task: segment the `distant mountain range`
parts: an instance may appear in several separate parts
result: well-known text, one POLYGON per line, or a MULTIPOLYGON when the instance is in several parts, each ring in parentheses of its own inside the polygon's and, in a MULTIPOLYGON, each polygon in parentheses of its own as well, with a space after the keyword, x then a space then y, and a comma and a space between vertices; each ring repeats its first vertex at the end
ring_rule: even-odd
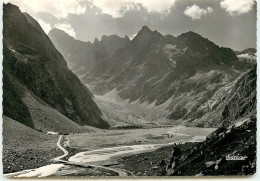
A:
MULTIPOLYGON (((168 114, 165 118, 169 124, 182 120, 184 124, 204 126, 216 126, 220 121, 220 116, 215 116, 215 120, 205 120, 201 121, 200 118, 209 116, 215 108, 224 109, 223 98, 230 91, 237 80, 246 70, 253 66, 239 61, 234 51, 229 48, 220 47, 209 40, 191 31, 180 35, 176 37, 169 35, 164 36, 157 31, 151 31, 148 26, 144 26, 130 42, 129 37, 121 38, 115 35, 109 36, 103 36, 99 42, 97 39, 93 43, 87 42, 87 43, 76 40, 60 30, 56 29, 50 31, 49 36, 57 48, 61 52, 76 74, 81 77, 82 81, 89 86, 92 92, 97 95, 103 95, 111 91, 115 90, 120 97, 131 102, 135 102, 152 104, 153 103, 157 106, 168 103, 164 110, 168 114), (78 53, 85 49, 84 53, 78 53)), ((148 117, 153 117, 151 121, 156 121, 156 115, 148 117)), ((140 117, 140 119, 149 119, 146 117, 140 117)))
POLYGON ((68 69, 67 64, 63 57, 55 47, 49 38, 44 32, 36 20, 29 15, 20 11, 18 7, 9 3, 3 5, 3 113, 4 115, 35 129, 43 131, 77 130, 80 125, 89 125, 101 128, 108 128, 110 125, 101 118, 101 112, 93 100, 93 96, 86 86, 81 83, 77 76, 68 69))
POLYGON ((79 40, 76 40, 72 37, 67 34, 63 31, 58 29, 52 29, 48 34, 51 39, 56 47, 59 47, 59 51, 63 54, 64 58, 67 60, 69 68, 79 75, 83 74, 89 71, 100 63, 104 61, 109 57, 113 55, 117 50, 125 46, 131 40, 126 36, 125 38, 121 38, 117 35, 107 36, 103 36, 100 41, 96 38, 93 44, 89 42, 83 42, 79 40))

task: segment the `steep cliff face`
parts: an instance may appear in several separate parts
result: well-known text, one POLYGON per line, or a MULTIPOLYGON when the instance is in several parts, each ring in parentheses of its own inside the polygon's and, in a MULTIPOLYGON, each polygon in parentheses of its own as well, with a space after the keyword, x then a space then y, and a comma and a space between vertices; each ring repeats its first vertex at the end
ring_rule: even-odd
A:
POLYGON ((256 95, 256 67, 255 67, 243 76, 236 84, 233 89, 228 95, 229 99, 228 99, 224 110, 221 117, 222 121, 217 130, 207 137, 206 141, 198 144, 186 150, 180 150, 177 145, 173 150, 171 158, 168 163, 165 174, 170 175, 195 175, 199 176, 208 175, 237 175, 253 175, 256 171, 256 95))
POLYGON ((32 93, 36 98, 36 99, 46 103, 64 115, 80 125, 89 125, 102 128, 106 128, 109 126, 101 117, 101 113, 92 98, 92 94, 68 68, 66 62, 61 54, 57 50, 40 26, 30 15, 21 13, 18 7, 11 4, 4 4, 3 11, 3 58, 4 86, 3 84, 4 95, 3 99, 4 115, 26 124, 27 125, 33 127, 32 121, 27 110, 29 105, 25 105, 23 98, 24 98, 27 92, 32 93), (21 110, 25 110, 22 114, 21 110))
POLYGON ((254 68, 243 76, 235 85, 232 92, 230 93, 229 97, 232 97, 231 98, 228 104, 226 105, 224 110, 222 114, 223 124, 226 125, 230 125, 230 124, 235 122, 240 118, 246 116, 256 116, 256 78, 257 80, 256 71, 256 66, 254 66, 254 68))

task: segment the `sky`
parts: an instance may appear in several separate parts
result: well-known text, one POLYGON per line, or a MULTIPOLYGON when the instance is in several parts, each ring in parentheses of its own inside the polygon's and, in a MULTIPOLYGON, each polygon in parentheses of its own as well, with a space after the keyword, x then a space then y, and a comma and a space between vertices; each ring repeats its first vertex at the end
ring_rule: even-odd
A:
POLYGON ((169 34, 177 36, 188 31, 193 31, 202 35, 220 46, 232 48, 239 51, 248 48, 256 48, 256 0, 4 0, 5 3, 9 2, 19 6, 22 11, 28 13, 38 21, 47 34, 51 29, 56 28, 63 30, 75 38, 84 41, 89 41, 93 42, 95 38, 99 39, 104 35, 111 35, 116 34, 122 37, 127 35, 132 39, 144 24, 153 30, 157 30, 164 35, 169 34))

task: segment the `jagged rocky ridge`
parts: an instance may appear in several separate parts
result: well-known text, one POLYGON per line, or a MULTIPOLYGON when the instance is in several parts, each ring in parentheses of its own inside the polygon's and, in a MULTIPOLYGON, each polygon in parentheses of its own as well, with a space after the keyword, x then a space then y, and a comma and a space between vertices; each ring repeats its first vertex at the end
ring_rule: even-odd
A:
MULTIPOLYGON (((89 70, 81 72, 83 82, 89 85, 93 93, 101 95, 105 94, 115 89, 120 97, 131 102, 135 102, 153 104, 157 106, 165 104, 166 119, 167 125, 178 121, 188 125, 203 126, 216 126, 220 121, 220 113, 224 110, 222 98, 232 89, 232 87, 245 70, 240 64, 234 51, 229 48, 219 47, 212 42, 196 33, 192 32, 184 33, 177 37, 170 35, 164 36, 157 31, 150 30, 147 26, 143 26, 134 38, 105 58, 95 58, 98 63, 89 70), (207 119, 199 120, 213 115, 208 113, 218 107, 218 114, 214 114, 214 120, 209 121, 207 119)), ((70 41, 60 40, 52 32, 51 38, 64 54, 75 54, 71 49, 69 50, 58 46, 61 44, 70 44, 70 41)), ((89 65, 89 56, 78 57, 84 64, 89 65)), ((156 115, 151 115, 155 119, 149 121, 157 121, 156 115)), ((94 42, 91 46, 93 47, 98 42, 94 42)), ((146 117, 139 119, 149 119, 146 117)))
MULTIPOLYGON (((68 68, 66 62, 61 54, 57 50, 48 37, 41 28, 39 24, 29 15, 20 11, 18 7, 9 3, 3 5, 3 94, 3 114, 26 125, 34 128, 34 122, 43 120, 33 120, 28 109, 31 103, 25 103, 25 97, 29 94, 42 105, 53 108, 78 124, 83 125, 89 125, 101 128, 108 128, 109 124, 102 119, 100 110, 92 99, 92 94, 68 68)), ((48 111, 42 114, 48 115, 48 111)), ((53 119, 53 122, 58 121, 53 119)), ((35 110, 39 109, 37 106, 35 110)))
POLYGON ((228 102, 222 114, 222 122, 217 130, 207 137, 206 141, 198 144, 186 150, 180 150, 177 146, 173 148, 171 158, 168 163, 165 172, 160 174, 173 176, 180 175, 190 176, 194 175, 199 176, 208 175, 212 176, 217 175, 221 175, 225 176, 230 175, 253 175, 256 171, 256 95, 256 65, 252 70, 244 75, 237 83, 229 95, 231 98, 228 102), (233 156, 236 156, 238 160, 227 160, 233 156))
POLYGON ((64 31, 54 28, 49 32, 48 36, 50 37, 54 44, 63 55, 67 61, 69 68, 73 71, 78 75, 82 75, 91 70, 91 69, 107 59, 109 57, 113 55, 117 50, 126 46, 130 41, 128 37, 122 38, 116 35, 107 36, 103 35, 100 41, 96 38, 93 44, 89 42, 83 42, 79 40, 75 40, 75 39, 64 32, 64 31))

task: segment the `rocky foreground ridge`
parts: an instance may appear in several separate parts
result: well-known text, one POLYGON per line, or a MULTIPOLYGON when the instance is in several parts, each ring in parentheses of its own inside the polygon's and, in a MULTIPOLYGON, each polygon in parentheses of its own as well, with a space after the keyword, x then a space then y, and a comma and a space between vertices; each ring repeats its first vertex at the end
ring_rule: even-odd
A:
POLYGON ((225 176, 230 175, 253 175, 256 171, 256 92, 256 66, 251 71, 246 74, 239 80, 234 88, 234 91, 230 93, 231 99, 225 108, 222 115, 223 122, 217 130, 207 137, 206 141, 199 143, 195 146, 185 150, 182 150, 177 146, 173 148, 170 159, 163 174, 172 176, 191 175, 201 176, 208 175, 208 176, 221 175, 225 176))

